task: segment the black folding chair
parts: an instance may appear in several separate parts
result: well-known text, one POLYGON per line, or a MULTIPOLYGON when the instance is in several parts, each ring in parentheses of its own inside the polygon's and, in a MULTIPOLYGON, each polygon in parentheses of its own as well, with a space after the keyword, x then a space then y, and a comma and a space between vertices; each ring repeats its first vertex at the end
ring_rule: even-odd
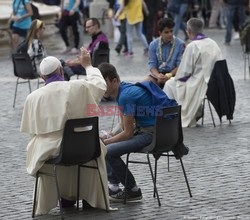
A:
POLYGON ((36 178, 34 198, 32 217, 34 217, 35 213, 35 204, 36 200, 38 179, 40 175, 44 175, 51 176, 55 178, 57 192, 60 209, 61 219, 63 219, 63 216, 60 193, 57 176, 56 170, 58 166, 71 166, 78 165, 77 186, 77 211, 79 208, 79 203, 80 181, 80 168, 85 167, 94 169, 98 170, 99 175, 105 204, 107 213, 109 209, 107 201, 108 201, 105 195, 105 191, 101 176, 97 159, 101 153, 99 136, 98 123, 98 117, 93 117, 91 118, 75 119, 71 119, 66 121, 59 155, 55 158, 47 161, 44 163, 53 165, 54 171, 53 173, 47 173, 39 171, 36 174, 36 178), (84 164, 92 160, 96 160, 96 166, 89 166, 84 164))
POLYGON ((97 49, 93 51, 92 60, 92 64, 95 68, 96 67, 100 64, 105 62, 108 63, 109 63, 109 49, 97 49))
POLYGON ((124 204, 126 204, 127 175, 128 169, 128 164, 131 163, 144 164, 148 164, 150 171, 154 187, 154 198, 156 193, 159 207, 161 205, 156 184, 157 176, 157 164, 158 160, 161 156, 174 157, 179 158, 183 172, 190 197, 192 196, 188 181, 183 163, 182 158, 183 153, 180 148, 183 144, 183 136, 181 120, 181 106, 174 106, 172 107, 167 107, 162 109, 162 115, 156 117, 156 123, 152 143, 148 146, 144 148, 139 152, 133 152, 136 153, 142 153, 147 154, 147 161, 143 162, 144 161, 139 161, 129 160, 130 153, 127 154, 126 163, 127 166, 125 182, 125 193, 124 204), (153 170, 151 164, 149 155, 152 154, 155 158, 155 174, 153 174, 153 170), (173 154, 169 154, 170 151, 173 151, 173 154))
POLYGON ((13 108, 15 108, 16 97, 17 93, 18 84, 28 83, 29 85, 29 90, 31 94, 31 89, 30 80, 34 79, 38 79, 37 86, 38 89, 39 85, 39 75, 34 71, 34 67, 30 58, 28 54, 26 53, 15 53, 17 54, 12 54, 12 58, 14 70, 14 73, 17 78, 15 90, 14 100, 13 104, 13 108), (20 79, 24 79, 26 81, 19 81, 20 79))

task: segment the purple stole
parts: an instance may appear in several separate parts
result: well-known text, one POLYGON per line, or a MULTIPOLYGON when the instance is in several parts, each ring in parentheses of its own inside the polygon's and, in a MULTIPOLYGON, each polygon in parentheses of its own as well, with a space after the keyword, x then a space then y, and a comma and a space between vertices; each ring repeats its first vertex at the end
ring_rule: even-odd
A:
POLYGON ((94 49, 99 42, 103 42, 108 43, 108 39, 107 39, 106 35, 101 32, 97 35, 97 36, 95 40, 92 41, 90 45, 89 45, 87 49, 88 51, 88 52, 92 53, 94 49))
POLYGON ((52 82, 59 81, 64 81, 64 79, 61 75, 54 73, 56 74, 54 74, 45 81, 45 85, 46 85, 52 82))

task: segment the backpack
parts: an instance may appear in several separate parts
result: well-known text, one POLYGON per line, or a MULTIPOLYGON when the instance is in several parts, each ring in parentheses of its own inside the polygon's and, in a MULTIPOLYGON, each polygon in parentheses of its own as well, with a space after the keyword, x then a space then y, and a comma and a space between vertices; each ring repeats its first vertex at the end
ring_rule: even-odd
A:
POLYGON ((40 21, 41 17, 39 11, 39 10, 35 5, 31 3, 31 9, 32 7, 33 14, 31 18, 33 19, 31 20, 39 19, 40 21))
MULTIPOLYGON (((158 113, 155 114, 162 114, 162 112, 160 111, 157 110, 159 110, 164 107, 176 106, 178 104, 175 99, 170 99, 162 89, 157 85, 151 81, 146 81, 142 82, 137 82, 135 85, 140 87, 148 91, 152 96, 152 105, 155 106, 155 107, 158 113)), ((172 116, 167 116, 167 118, 172 118, 172 116)))
MULTIPOLYGON (((38 19, 42 19, 41 18, 39 11, 39 10, 34 4, 30 3, 31 4, 32 12, 33 10, 33 15, 31 16, 32 20, 38 19)), ((24 0, 22 0, 23 5, 25 6, 25 4, 24 0)))
POLYGON ((17 53, 27 53, 28 49, 28 42, 25 40, 23 41, 17 46, 17 51, 16 49, 17 53))

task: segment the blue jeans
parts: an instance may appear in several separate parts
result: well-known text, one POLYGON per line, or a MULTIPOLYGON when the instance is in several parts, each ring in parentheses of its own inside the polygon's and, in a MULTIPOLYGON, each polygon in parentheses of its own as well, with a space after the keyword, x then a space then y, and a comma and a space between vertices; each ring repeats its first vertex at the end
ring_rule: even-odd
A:
POLYGON ((188 38, 186 31, 186 26, 184 22, 183 21, 183 17, 185 14, 187 10, 188 4, 181 4, 180 6, 179 13, 177 14, 175 14, 174 19, 175 24, 173 32, 176 37, 178 34, 179 29, 181 29, 184 33, 185 39, 188 38))
MULTIPOLYGON (((124 186, 125 184, 126 169, 126 165, 124 162, 121 158, 122 155, 132 152, 136 152, 149 145, 152 141, 152 136, 151 134, 143 133, 139 133, 139 134, 134 136, 130 139, 128 140, 110 144, 106 145, 107 149, 106 159, 107 173, 109 182, 113 184, 117 184, 122 183, 124 186)), ((128 169, 127 184, 127 189, 132 189, 135 185, 136 183, 134 177, 130 171, 128 169)))
POLYGON ((232 32, 233 18, 236 11, 238 10, 239 27, 241 27, 243 25, 245 18, 245 14, 244 7, 239 5, 231 5, 227 4, 226 7, 226 12, 227 20, 226 31, 225 42, 230 44, 232 36, 232 32))
POLYGON ((136 29, 137 36, 139 37, 143 44, 146 50, 148 48, 148 44, 145 36, 142 31, 142 22, 138 22, 138 23, 132 25, 127 22, 127 40, 128 48, 128 52, 131 53, 133 52, 133 27, 137 28, 136 29))

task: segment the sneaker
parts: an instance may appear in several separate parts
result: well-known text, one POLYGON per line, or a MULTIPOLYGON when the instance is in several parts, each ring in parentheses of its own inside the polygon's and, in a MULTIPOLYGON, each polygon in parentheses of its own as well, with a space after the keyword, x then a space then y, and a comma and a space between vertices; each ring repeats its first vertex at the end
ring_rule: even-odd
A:
POLYGON ((125 56, 129 58, 132 58, 133 56, 133 52, 128 53, 130 52, 128 52, 125 56))
POLYGON ((234 36, 233 37, 234 40, 239 40, 240 38, 239 32, 235 32, 234 36))
POLYGON ((64 55, 69 53, 71 50, 71 48, 70 47, 66 47, 66 48, 62 53, 63 55, 64 53, 64 55))
POLYGON ((117 189, 119 190, 113 191, 109 188, 109 196, 112 196, 117 194, 123 190, 120 188, 117 189))
POLYGON ((72 48, 70 51, 71 56, 72 55, 75 55, 79 53, 79 52, 76 48, 72 48))
MULTIPOLYGON (((142 194, 140 188, 136 191, 127 190, 126 193, 126 200, 129 201, 137 201, 142 199, 142 194)), ((118 194, 110 195, 110 200, 112 201, 123 202, 125 197, 125 191, 123 190, 117 193, 118 194)))

